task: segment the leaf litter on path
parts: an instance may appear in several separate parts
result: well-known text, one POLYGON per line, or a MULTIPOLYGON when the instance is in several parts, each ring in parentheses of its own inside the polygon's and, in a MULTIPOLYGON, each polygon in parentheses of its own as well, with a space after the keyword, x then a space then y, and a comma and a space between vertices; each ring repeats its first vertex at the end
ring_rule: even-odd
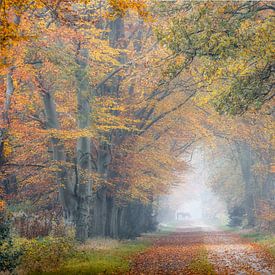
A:
POLYGON ((241 275, 245 274, 249 275, 264 274, 272 275, 275 274, 274 257, 261 247, 255 244, 241 238, 236 234, 219 231, 206 231, 202 228, 194 229, 183 229, 171 234, 157 237, 153 235, 153 246, 149 249, 135 257, 132 262, 130 274, 147 274, 180 274, 187 275, 191 274, 195 275, 206 274, 230 275, 236 274, 241 275))

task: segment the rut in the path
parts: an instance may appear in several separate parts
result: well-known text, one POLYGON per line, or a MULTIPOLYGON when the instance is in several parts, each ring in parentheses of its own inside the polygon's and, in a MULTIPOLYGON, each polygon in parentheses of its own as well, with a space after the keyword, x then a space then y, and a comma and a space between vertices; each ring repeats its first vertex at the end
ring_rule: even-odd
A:
POLYGON ((191 274, 216 274, 220 275, 227 274, 272 274, 272 267, 274 260, 271 255, 266 252, 260 247, 243 240, 235 235, 224 232, 213 231, 209 232, 201 231, 187 231, 185 232, 180 232, 156 238, 153 242, 153 247, 143 253, 139 254, 133 261, 130 274, 182 274, 186 275, 191 274))

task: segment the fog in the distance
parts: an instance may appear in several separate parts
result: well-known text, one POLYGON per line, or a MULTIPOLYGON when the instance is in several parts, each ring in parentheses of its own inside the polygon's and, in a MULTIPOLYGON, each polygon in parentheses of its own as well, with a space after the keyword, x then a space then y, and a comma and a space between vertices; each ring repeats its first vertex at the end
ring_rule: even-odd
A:
POLYGON ((208 182, 209 178, 208 174, 208 170, 211 165, 205 163, 205 160, 203 155, 203 151, 199 149, 194 150, 192 155, 187 159, 191 167, 181 175, 181 181, 171 190, 170 194, 161 197, 159 202, 160 208, 158 214, 158 222, 162 225, 221 225, 227 223, 227 213, 225 204, 220 199, 210 188, 208 182))

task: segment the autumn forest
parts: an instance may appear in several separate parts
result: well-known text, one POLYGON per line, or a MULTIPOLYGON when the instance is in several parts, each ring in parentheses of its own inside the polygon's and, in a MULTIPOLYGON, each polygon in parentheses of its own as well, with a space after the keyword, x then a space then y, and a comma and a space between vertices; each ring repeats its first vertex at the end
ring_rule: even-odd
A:
POLYGON ((274 124, 274 2, 261 0, 248 1, 134 0, 0 0, 0 264, 0 274, 274 274, 275 241, 274 124))

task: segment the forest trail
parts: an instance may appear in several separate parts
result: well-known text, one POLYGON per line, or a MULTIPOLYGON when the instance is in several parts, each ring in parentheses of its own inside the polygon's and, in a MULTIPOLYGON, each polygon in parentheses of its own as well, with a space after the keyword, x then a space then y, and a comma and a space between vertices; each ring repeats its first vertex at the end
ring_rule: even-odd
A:
POLYGON ((148 250, 140 254, 133 260, 130 274, 182 274, 186 275, 191 274, 236 274, 240 275, 249 274, 275 274, 274 258, 261 247, 242 238, 236 234, 203 227, 196 227, 192 228, 178 228, 176 232, 166 235, 160 237, 152 236, 153 240, 153 246, 148 250))

